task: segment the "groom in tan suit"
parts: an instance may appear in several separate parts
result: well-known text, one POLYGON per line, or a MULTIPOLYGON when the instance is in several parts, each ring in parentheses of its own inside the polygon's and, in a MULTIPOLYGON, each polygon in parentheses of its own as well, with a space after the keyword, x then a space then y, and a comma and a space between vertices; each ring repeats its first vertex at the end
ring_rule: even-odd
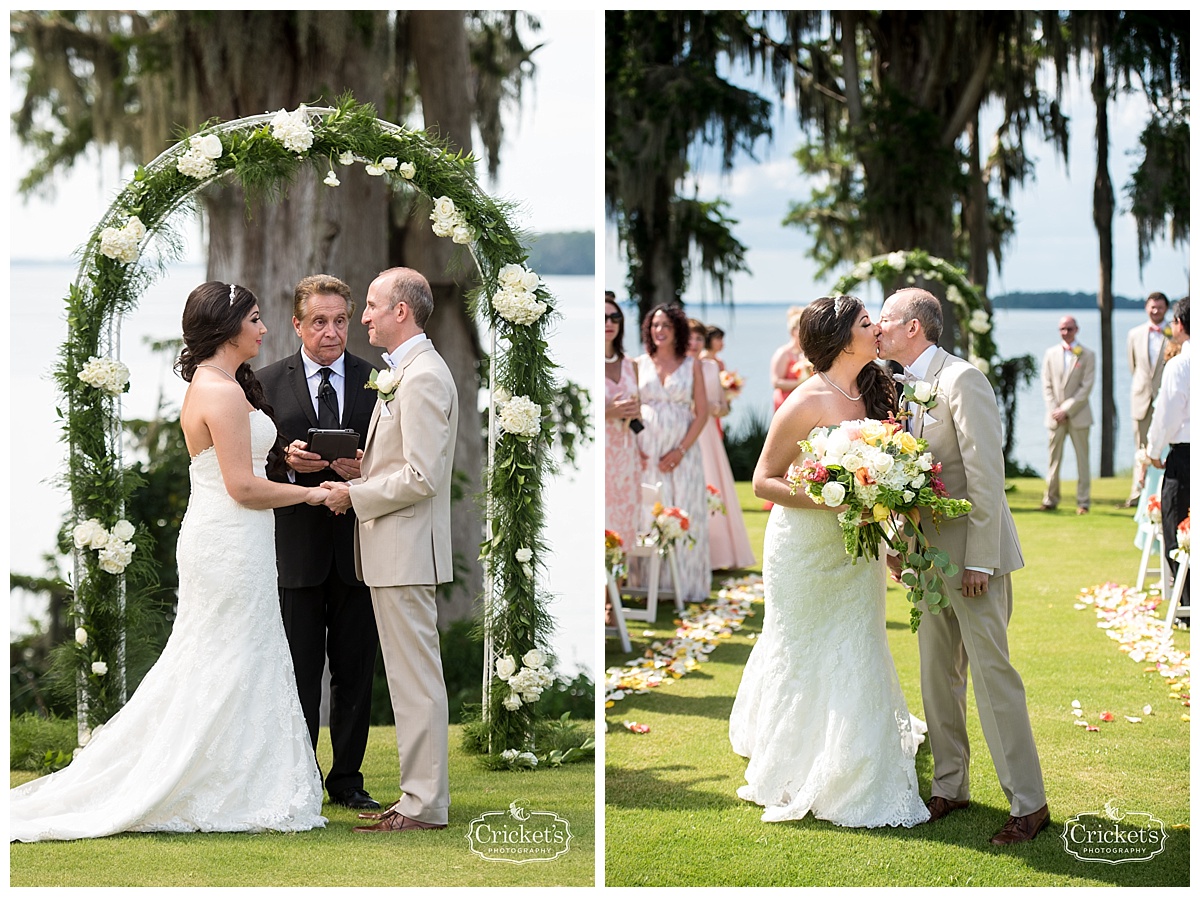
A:
POLYGON ((923 289, 905 288, 887 297, 880 316, 880 357, 903 364, 907 373, 934 386, 934 405, 913 418, 914 435, 927 441, 950 496, 971 501, 971 514, 934 525, 926 510, 922 512, 922 530, 960 569, 946 584, 950 607, 935 615, 925 610, 918 630, 922 692, 935 768, 928 805, 932 822, 969 805, 969 751, 966 717, 966 679, 969 666, 981 724, 1002 789, 1010 802, 1011 816, 990 842, 1001 845, 1031 840, 1049 820, 1040 765, 1031 730, 1022 680, 1008 658, 1007 627, 1012 611, 1011 572, 1024 566, 1016 530, 1005 496, 1001 420, 994 393, 986 377, 970 363, 937 347, 943 323, 939 300, 923 289))
POLYGON ((354 551, 359 575, 370 588, 396 724, 402 797, 381 814, 359 814, 378 823, 353 829, 357 832, 397 832, 446 827, 449 802, 448 763, 448 708, 440 658, 435 585, 453 579, 450 528, 450 487, 458 421, 457 391, 448 368, 423 331, 434 307, 427 279, 412 269, 393 268, 381 273, 369 287, 362 319, 372 345, 388 349, 384 357, 389 369, 377 379, 378 397, 365 442, 360 477, 347 483, 326 483, 334 493, 327 504, 338 513, 353 507, 357 520, 354 551))

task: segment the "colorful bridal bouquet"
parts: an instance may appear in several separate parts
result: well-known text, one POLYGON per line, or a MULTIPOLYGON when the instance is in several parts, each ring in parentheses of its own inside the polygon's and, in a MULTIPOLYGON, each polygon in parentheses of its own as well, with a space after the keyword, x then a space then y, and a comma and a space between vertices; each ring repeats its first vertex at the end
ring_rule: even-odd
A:
POLYGON ((942 469, 927 450, 927 442, 904 431, 899 422, 865 419, 814 430, 807 440, 799 442, 803 457, 787 474, 793 493, 800 487, 816 504, 846 508, 838 516, 847 553, 855 563, 859 557, 878 558, 881 541, 899 553, 906 567, 902 575, 911 607, 909 628, 915 633, 922 616, 916 605, 923 597, 933 614, 948 606, 944 577, 958 572, 945 551, 930 544, 917 525, 920 507, 932 510, 934 523, 970 513, 970 501, 950 498, 938 475, 942 469))
POLYGON ((646 540, 647 544, 657 545, 660 553, 665 554, 668 548, 675 546, 690 545, 695 542, 695 537, 689 532, 690 522, 687 512, 677 507, 664 507, 661 502, 656 502, 652 509, 653 519, 649 536, 646 540))
POLYGON ((726 508, 720 492, 715 486, 709 484, 706 486, 707 498, 707 506, 709 513, 713 513, 726 514, 726 508))
POLYGON ((615 578, 620 576, 624 566, 624 560, 623 541, 619 534, 614 531, 606 529, 604 533, 605 559, 606 566, 615 578))

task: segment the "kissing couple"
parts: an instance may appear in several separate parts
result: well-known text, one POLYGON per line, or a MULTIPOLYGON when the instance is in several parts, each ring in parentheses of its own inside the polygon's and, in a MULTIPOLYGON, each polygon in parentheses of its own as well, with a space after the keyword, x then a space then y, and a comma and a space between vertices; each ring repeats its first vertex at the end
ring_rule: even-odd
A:
POLYGON ((1049 820, 1041 768, 1031 730, 1022 680, 1008 657, 1007 626, 1012 610, 1011 572, 1024 566, 1017 533, 1005 496, 1000 414, 990 382, 974 365, 938 347, 943 317, 938 299, 923 289, 906 288, 889 295, 875 324, 859 299, 847 296, 819 298, 805 309, 799 323, 800 347, 817 372, 786 398, 772 420, 753 478, 755 496, 774 503, 766 528, 763 557, 765 604, 763 628, 747 663, 730 718, 731 747, 749 761, 738 796, 764 806, 763 821, 799 820, 808 815, 851 827, 914 826, 969 808, 969 751, 966 716, 966 680, 970 668, 981 725, 1011 815, 990 843, 1003 846, 1033 839, 1049 820), (909 713, 886 639, 885 596, 889 565, 898 579, 900 558, 852 561, 845 550, 836 508, 816 504, 787 479, 800 443, 816 429, 868 418, 881 420, 910 410, 914 437, 926 440, 950 495, 971 501, 970 514, 935 525, 923 508, 922 533, 960 569, 946 583, 950 606, 933 615, 925 605, 918 633, 925 723, 909 713), (932 404, 903 410, 896 386, 879 359, 903 364, 907 376, 931 384, 932 404), (914 758, 927 729, 934 764, 930 799, 920 797, 914 758))

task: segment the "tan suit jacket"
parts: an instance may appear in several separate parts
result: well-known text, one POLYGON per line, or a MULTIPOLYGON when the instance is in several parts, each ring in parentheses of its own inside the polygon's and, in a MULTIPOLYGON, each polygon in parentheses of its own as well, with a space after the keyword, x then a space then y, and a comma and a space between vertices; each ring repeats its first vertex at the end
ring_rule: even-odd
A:
POLYGON ((926 512, 922 513, 922 532, 960 568, 975 567, 993 570, 986 595, 965 597, 961 594, 961 572, 947 579, 950 608, 934 615, 925 608, 918 632, 922 694, 934 767, 931 795, 957 801, 970 799, 970 754, 966 718, 966 685, 969 665, 981 726, 1002 788, 1014 815, 1025 816, 1045 805, 1045 791, 1026 706, 1024 684, 1008 658, 1007 627, 1012 611, 1012 571, 1024 566, 1016 529, 1005 495, 1000 412, 989 381, 974 365, 937 348, 924 378, 934 386, 935 405, 914 418, 913 433, 927 441, 936 461, 942 464, 941 477, 950 495, 972 501, 972 512, 934 528, 926 512))
POLYGON ((1065 367, 1065 353, 1059 343, 1046 351, 1043 358, 1041 373, 1046 410, 1045 422, 1048 429, 1056 429, 1058 425, 1049 414, 1060 407, 1069 415, 1068 426, 1073 429, 1090 427, 1093 421, 1089 398, 1095 381, 1096 357, 1093 351, 1076 344, 1082 351, 1076 358, 1069 371, 1065 367))
POLYGON ((359 575, 370 588, 396 726, 402 796, 395 809, 404 816, 435 825, 446 825, 450 800, 448 774, 448 704, 441 663, 435 584, 451 580, 450 489, 458 421, 457 391, 448 367, 427 339, 416 344, 398 364, 396 394, 390 402, 377 401, 364 446, 360 478, 350 484, 350 497, 357 517, 355 557, 359 575))
POLYGON ((443 583, 453 579, 450 516, 450 487, 458 422, 458 400, 454 381, 443 359, 428 340, 421 342, 406 355, 396 373, 399 379, 395 397, 390 403, 378 401, 367 433, 360 478, 351 484, 351 497, 357 520, 355 558, 358 575, 369 587, 443 583))
POLYGON ((1129 366, 1132 375, 1131 390, 1131 413, 1134 421, 1139 421, 1151 417, 1154 399, 1160 389, 1164 364, 1164 353, 1167 337, 1163 338, 1157 358, 1150 358, 1149 321, 1129 330, 1127 341, 1127 350, 1129 366))
POLYGON ((981 414, 969 410, 983 404, 996 407, 995 393, 986 377, 973 365, 938 348, 925 376, 934 387, 937 403, 930 411, 921 413, 915 422, 915 434, 927 441, 935 459, 943 465, 941 477, 951 497, 971 500, 973 510, 966 516, 941 522, 935 531, 928 510, 923 511, 924 532, 937 533, 936 540, 960 569, 946 584, 952 594, 961 589, 961 567, 969 566, 993 570, 998 577, 1023 567, 1023 559, 1014 522, 1004 492, 1003 437, 999 413, 981 414))

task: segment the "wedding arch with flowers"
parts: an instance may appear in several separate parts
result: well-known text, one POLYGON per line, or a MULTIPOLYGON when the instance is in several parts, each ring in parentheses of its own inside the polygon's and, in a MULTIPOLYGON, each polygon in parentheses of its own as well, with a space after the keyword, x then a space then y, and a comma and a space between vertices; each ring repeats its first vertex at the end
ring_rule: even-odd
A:
POLYGON ((997 350, 994 340, 992 316, 983 299, 981 291, 972 284, 964 271, 951 263, 918 249, 878 255, 860 262, 833 286, 834 294, 850 293, 861 281, 876 279, 888 292, 916 283, 917 277, 943 284, 946 288, 947 298, 956 310, 958 327, 963 336, 962 353, 990 379, 997 350))
POLYGON ((489 757, 529 751, 535 721, 534 704, 551 679, 544 649, 552 624, 538 578, 545 561, 543 483, 552 466, 550 407, 559 388, 547 340, 548 328, 558 316, 553 298, 537 274, 524 266, 528 253, 509 219, 512 208, 487 196, 478 186, 472 158, 453 151, 429 134, 377 119, 374 109, 346 95, 333 107, 308 107, 206 125, 136 171, 88 238, 67 302, 68 334, 53 374, 65 400, 65 440, 69 447, 67 480, 73 509, 75 639, 59 649, 59 668, 74 672, 80 745, 126 701, 126 620, 142 605, 155 578, 145 550, 151 536, 124 519, 124 505, 137 484, 121 463, 121 395, 129 389, 129 370, 119 361, 121 316, 134 309, 143 290, 181 250, 174 226, 184 212, 192 214, 194 193, 215 180, 233 180, 253 196, 275 196, 304 167, 315 166, 330 189, 339 186, 338 169, 360 164, 398 190, 414 190, 431 198, 433 232, 467 248, 478 267, 481 286, 468 297, 478 320, 491 332, 488 468, 485 475, 487 532, 483 543, 485 664, 482 742, 489 757))

